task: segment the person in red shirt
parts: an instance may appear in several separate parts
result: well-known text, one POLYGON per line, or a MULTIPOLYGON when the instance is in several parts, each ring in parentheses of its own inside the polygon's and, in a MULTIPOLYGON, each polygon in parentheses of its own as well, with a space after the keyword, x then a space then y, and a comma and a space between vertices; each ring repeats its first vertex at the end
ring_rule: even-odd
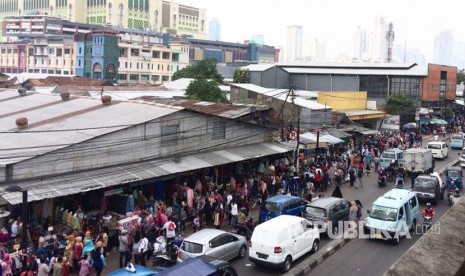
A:
POLYGON ((433 219, 435 215, 435 211, 434 210, 431 206, 431 203, 428 202, 426 205, 426 208, 423 210, 422 215, 424 217, 431 217, 429 218, 433 219))

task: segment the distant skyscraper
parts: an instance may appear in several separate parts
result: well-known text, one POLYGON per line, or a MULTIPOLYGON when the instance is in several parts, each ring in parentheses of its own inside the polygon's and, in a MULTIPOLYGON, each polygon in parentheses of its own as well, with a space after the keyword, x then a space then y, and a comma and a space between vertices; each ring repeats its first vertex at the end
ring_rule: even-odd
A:
POLYGON ((361 28, 362 27, 358 26, 354 34, 354 35, 353 58, 358 61, 361 61, 365 59, 368 51, 368 47, 367 34, 366 30, 361 28))
POLYGON ((301 26, 288 26, 287 28, 286 47, 285 51, 286 53, 286 57, 285 61, 288 62, 297 61, 301 61, 302 59, 302 55, 303 33, 303 27, 301 26))
POLYGON ((383 17, 375 18, 373 28, 369 36, 370 47, 369 54, 371 61, 376 62, 384 62, 386 57, 387 49, 386 37, 386 33, 388 29, 388 25, 385 21, 383 17))
POLYGON ((211 40, 215 41, 219 41, 221 36, 221 25, 218 19, 217 18, 213 18, 213 19, 209 21, 209 26, 208 39, 211 40))
POLYGON ((251 41, 255 42, 255 43, 263 45, 265 44, 263 35, 261 34, 255 34, 251 37, 251 41))
POLYGON ((434 37, 433 56, 433 62, 446 65, 453 65, 453 61, 452 59, 454 51, 454 41, 453 34, 452 30, 446 30, 441 32, 434 37))

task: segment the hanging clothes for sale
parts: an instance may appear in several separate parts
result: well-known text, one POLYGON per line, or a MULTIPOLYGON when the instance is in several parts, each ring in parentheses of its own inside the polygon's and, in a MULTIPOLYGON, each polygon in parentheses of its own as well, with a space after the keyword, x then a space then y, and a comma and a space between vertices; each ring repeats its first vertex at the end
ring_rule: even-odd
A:
POLYGON ((42 217, 44 218, 48 218, 51 214, 51 203, 50 201, 52 200, 47 199, 43 201, 42 208, 42 217))

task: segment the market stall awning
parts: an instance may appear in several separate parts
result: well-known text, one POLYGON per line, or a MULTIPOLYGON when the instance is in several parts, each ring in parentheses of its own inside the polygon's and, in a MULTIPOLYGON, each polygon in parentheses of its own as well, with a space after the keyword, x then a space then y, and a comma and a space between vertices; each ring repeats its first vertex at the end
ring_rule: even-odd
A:
MULTIPOLYGON (((53 177, 40 180, 14 182, 22 188, 28 190, 28 202, 58 197, 107 188, 121 186, 125 184, 134 183, 145 180, 151 180, 155 178, 168 176, 200 169, 242 161, 277 154, 288 152, 295 149, 282 144, 270 142, 271 143, 262 143, 231 148, 195 154, 185 157, 181 157, 177 160, 170 159, 146 161, 127 165, 53 177)), ((6 192, 4 187, 0 187, 0 197, 6 200, 3 204, 9 203, 13 205, 18 204, 22 202, 22 192, 6 192)))
MULTIPOLYGON (((334 144, 343 143, 344 141, 332 135, 328 134, 324 133, 326 134, 320 134, 319 139, 319 143, 323 143, 334 144)), ((317 139, 317 135, 313 133, 309 132, 300 135, 300 142, 303 143, 309 144, 314 143, 316 143, 317 139)))
POLYGON ((344 126, 346 127, 339 129, 347 133, 354 132, 364 135, 373 135, 378 134, 378 131, 360 126, 354 125, 350 125, 348 126, 344 126))
POLYGON ((386 113, 381 111, 371 110, 339 110, 339 112, 344 113, 345 113, 350 120, 354 121, 370 119, 375 119, 384 118, 386 115, 386 113))

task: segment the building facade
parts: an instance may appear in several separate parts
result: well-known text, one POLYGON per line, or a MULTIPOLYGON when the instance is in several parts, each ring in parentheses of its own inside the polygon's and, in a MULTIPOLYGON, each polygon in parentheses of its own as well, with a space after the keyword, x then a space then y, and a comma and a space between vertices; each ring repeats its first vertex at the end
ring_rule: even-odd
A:
POLYGON ((287 28, 286 41, 286 46, 285 50, 286 62, 289 62, 302 60, 303 55, 302 51, 303 43, 303 27, 301 26, 288 26, 287 28))
POLYGON ((142 30, 162 33, 162 32, 180 35, 186 35, 198 38, 205 39, 207 34, 205 23, 206 17, 206 10, 161 0, 0 0, 0 21, 9 16, 38 15, 47 15, 57 17, 75 22, 102 25, 110 25, 124 28, 142 30))
POLYGON ((23 73, 27 72, 28 62, 28 53, 31 46, 31 52, 33 52, 32 43, 31 41, 20 41, 22 42, 3 43, 0 48, 0 73, 23 73))
POLYGON ((213 19, 209 21, 208 36, 208 40, 219 41, 221 38, 221 25, 218 19, 217 18, 213 18, 213 19))
POLYGON ((250 65, 246 67, 250 72, 250 83, 264 87, 280 89, 289 89, 292 83, 294 89, 313 91, 367 91, 368 100, 376 100, 379 104, 383 104, 385 99, 391 95, 405 95, 413 99, 427 103, 431 103, 447 100, 455 100, 455 84, 457 67, 430 64, 426 67, 415 64, 370 64, 366 63, 334 64, 330 63, 326 64, 317 63, 297 65, 288 64, 270 65, 250 65))

